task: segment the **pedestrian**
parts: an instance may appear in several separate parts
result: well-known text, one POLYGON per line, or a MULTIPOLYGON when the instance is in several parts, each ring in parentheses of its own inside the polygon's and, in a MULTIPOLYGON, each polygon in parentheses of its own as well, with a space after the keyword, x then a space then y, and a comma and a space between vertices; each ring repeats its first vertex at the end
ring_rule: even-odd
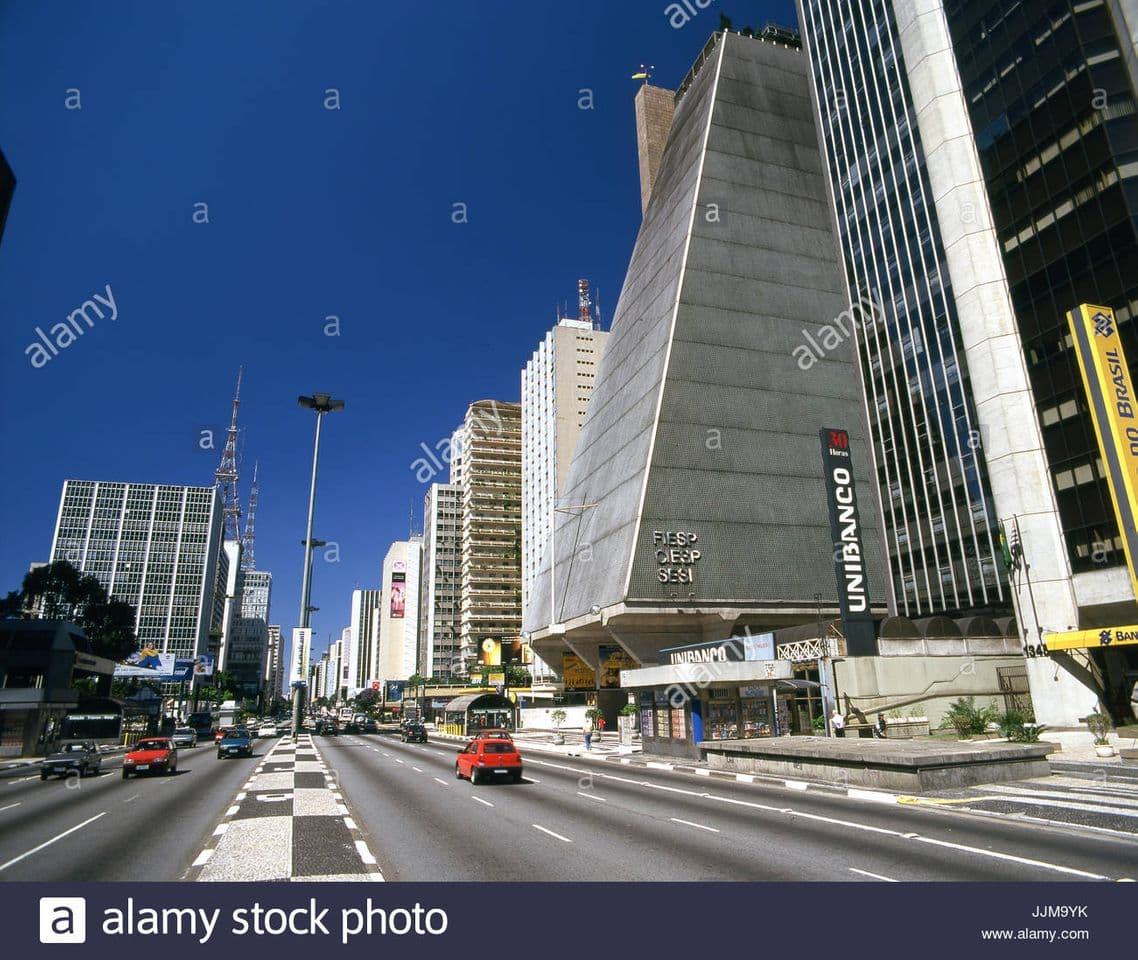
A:
POLYGON ((603 733, 605 729, 605 719, 603 715, 597 719, 597 734, 598 742, 603 741, 603 733))
POLYGON ((884 714, 878 714, 874 731, 874 737, 883 739, 887 738, 886 720, 884 714))
POLYGON ((583 726, 583 731, 584 743, 586 751, 591 751, 591 741, 594 728, 591 717, 586 717, 583 726))
POLYGON ((832 731, 834 736, 840 738, 844 738, 845 720, 836 705, 832 711, 830 719, 832 731))

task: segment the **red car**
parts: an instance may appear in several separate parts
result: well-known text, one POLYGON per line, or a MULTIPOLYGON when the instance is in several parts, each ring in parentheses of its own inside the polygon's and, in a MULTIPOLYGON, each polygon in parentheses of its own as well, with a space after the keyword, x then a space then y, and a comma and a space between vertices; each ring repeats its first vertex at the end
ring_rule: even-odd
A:
POLYGON ((123 779, 129 778, 132 774, 149 773, 158 773, 175 774, 177 767, 177 749, 172 740, 166 737, 152 737, 140 740, 124 758, 122 770, 123 779))
POLYGON ((510 778, 515 783, 521 783, 523 771, 522 758, 512 740, 493 738, 480 738, 472 741, 457 755, 455 769, 456 778, 468 777, 473 785, 486 780, 503 780, 510 778))

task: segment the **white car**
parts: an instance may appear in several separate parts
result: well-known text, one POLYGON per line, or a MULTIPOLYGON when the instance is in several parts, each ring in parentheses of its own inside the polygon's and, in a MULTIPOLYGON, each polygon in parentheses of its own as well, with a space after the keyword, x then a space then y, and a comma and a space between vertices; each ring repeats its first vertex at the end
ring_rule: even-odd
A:
POLYGON ((259 738, 272 737, 277 735, 277 726, 273 723, 264 723, 259 727, 257 735, 259 738))

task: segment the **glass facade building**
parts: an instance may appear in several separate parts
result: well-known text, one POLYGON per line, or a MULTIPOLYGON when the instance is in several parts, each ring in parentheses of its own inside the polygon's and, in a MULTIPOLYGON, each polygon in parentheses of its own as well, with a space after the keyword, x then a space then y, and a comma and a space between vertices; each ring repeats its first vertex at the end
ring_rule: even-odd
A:
POLYGON ((140 645, 185 658, 208 650, 221 531, 222 505, 216 488, 68 480, 64 484, 51 553, 51 561, 68 561, 85 574, 95 575, 110 596, 130 604, 136 611, 135 631, 140 645))
POLYGON ((1002 578, 992 499, 971 392, 951 283, 945 266, 938 212, 933 204, 905 71, 898 48, 893 12, 889 0, 802 0, 801 20, 810 55, 822 143, 851 303, 862 305, 856 336, 897 613, 912 617, 1010 612, 1011 602, 1002 578))
POLYGON ((1027 362, 1071 567, 1075 574, 1125 564, 1122 544, 1065 313, 1084 301, 1113 307, 1127 358, 1138 358, 1138 153, 1138 117, 1135 113, 1134 53, 1119 6, 1102 0, 1039 3, 1019 0, 948 0, 944 7, 1027 362))

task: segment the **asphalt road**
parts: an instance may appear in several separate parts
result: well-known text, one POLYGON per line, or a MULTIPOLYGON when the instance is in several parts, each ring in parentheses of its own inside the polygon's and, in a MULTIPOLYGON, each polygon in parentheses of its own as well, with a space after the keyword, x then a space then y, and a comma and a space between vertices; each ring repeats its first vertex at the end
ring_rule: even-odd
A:
POLYGON ((255 758, 217 760, 211 743, 180 750, 176 774, 121 778, 122 755, 104 757, 100 776, 42 781, 36 768, 29 775, 0 779, 0 881, 173 881, 181 878, 252 770, 274 740, 256 740, 255 758))
POLYGON ((762 784, 744 784, 603 762, 525 754, 526 782, 475 786, 454 778, 455 744, 405 744, 390 736, 320 738, 318 744, 388 881, 763 880, 892 881, 1036 881, 1138 878, 1138 840, 958 812, 948 808, 914 807, 762 784))

